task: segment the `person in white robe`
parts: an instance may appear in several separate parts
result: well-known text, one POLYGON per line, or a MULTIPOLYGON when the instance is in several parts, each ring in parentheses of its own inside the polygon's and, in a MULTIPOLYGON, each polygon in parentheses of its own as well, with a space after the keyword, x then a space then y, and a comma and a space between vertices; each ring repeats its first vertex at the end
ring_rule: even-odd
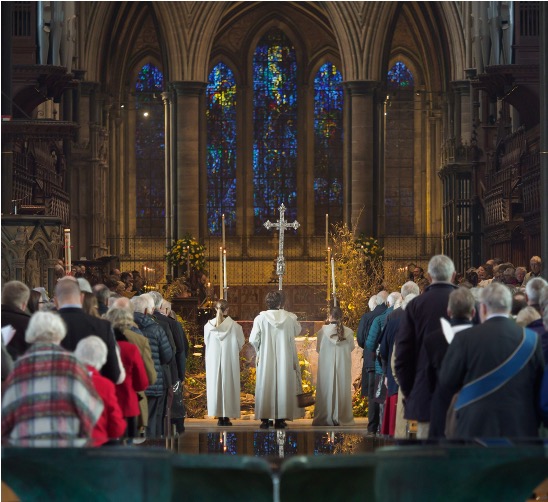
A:
POLYGON ((342 324, 342 310, 338 307, 334 307, 330 314, 329 324, 321 328, 317 334, 318 370, 314 416, 312 425, 317 426, 329 425, 333 426, 354 424, 352 405, 351 354, 355 347, 355 343, 353 331, 342 324))
POLYGON ((281 291, 272 291, 267 294, 266 299, 267 310, 262 312, 255 318, 249 340, 256 350, 256 381, 255 404, 255 419, 261 419, 261 428, 269 428, 269 419, 274 418, 274 427, 280 429, 287 427, 285 421, 300 417, 302 413, 297 404, 297 394, 302 392, 302 388, 295 339, 301 333, 301 327, 296 315, 283 309, 283 299, 281 291))
POLYGON ((206 378, 207 399, 208 415, 218 417, 218 426, 231 426, 230 418, 237 418, 241 417, 240 404, 240 369, 239 354, 245 342, 242 327, 227 314, 229 306, 226 300, 219 300, 214 304, 217 314, 215 318, 208 321, 204 327, 206 378))

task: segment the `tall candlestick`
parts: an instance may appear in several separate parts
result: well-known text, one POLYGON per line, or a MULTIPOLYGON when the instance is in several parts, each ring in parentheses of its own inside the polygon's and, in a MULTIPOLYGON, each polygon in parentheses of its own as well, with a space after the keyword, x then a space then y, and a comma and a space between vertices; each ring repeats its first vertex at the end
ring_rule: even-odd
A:
POLYGON ((227 271, 226 262, 227 256, 226 249, 223 249, 223 282, 224 288, 226 291, 227 287, 227 271))
POLYGON ((187 252, 186 260, 187 264, 187 278, 190 278, 190 246, 187 246, 186 250, 187 252))
POLYGON ((332 291, 334 297, 336 294, 335 275, 335 261, 333 257, 331 257, 331 264, 332 282, 332 291))
POLYGON ((327 249, 328 247, 328 233, 329 219, 328 214, 327 212, 325 216, 326 218, 326 228, 325 241, 325 245, 327 249))
POLYGON ((65 246, 65 266, 66 274, 70 276, 71 270, 71 244, 70 229, 66 228, 65 230, 64 228, 65 246))
POLYGON ((330 276, 330 272, 331 252, 331 248, 327 246, 327 281, 326 296, 326 300, 329 301, 330 299, 330 280, 331 282, 330 276))
POLYGON ((222 214, 222 245, 223 249, 226 249, 225 236, 225 214, 222 214))
POLYGON ((221 300, 224 299, 223 290, 223 285, 222 281, 223 275, 223 248, 221 245, 220 249, 220 253, 219 272, 219 281, 220 293, 219 297, 221 300))

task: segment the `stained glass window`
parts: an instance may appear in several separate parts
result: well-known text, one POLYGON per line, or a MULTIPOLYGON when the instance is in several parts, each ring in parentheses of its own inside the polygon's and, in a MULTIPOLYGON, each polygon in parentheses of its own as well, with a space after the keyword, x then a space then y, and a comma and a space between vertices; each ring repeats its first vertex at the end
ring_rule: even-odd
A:
POLYGON ((135 133, 136 181, 137 192, 136 197, 136 229, 137 235, 144 236, 157 237, 165 235, 165 140, 164 109, 160 94, 163 88, 163 76, 161 71, 149 62, 142 67, 135 82, 136 100, 136 129, 135 133))
POLYGON ((397 61, 394 65, 388 72, 387 77, 387 86, 392 89, 403 88, 410 88, 414 87, 414 80, 413 76, 411 72, 402 61, 397 61))
POLYGON ((343 102, 342 76, 333 63, 325 63, 318 71, 314 80, 314 129, 315 135, 314 156, 315 231, 316 235, 325 232, 325 214, 329 214, 329 221, 333 223, 342 222, 343 212, 343 124, 342 120, 343 102))
POLYGON ((253 119, 253 163, 254 225, 255 233, 266 233, 263 223, 268 219, 276 221, 278 216, 277 209, 283 202, 286 207, 286 219, 293 221, 296 217, 297 202, 296 183, 297 151, 297 67, 295 49, 284 33, 277 29, 272 29, 259 41, 253 57, 253 86, 254 96, 253 119))
POLYGON ((223 63, 219 63, 214 67, 209 76, 206 92, 207 106, 207 158, 208 192, 207 204, 208 226, 211 235, 220 235, 222 230, 222 214, 225 214, 225 224, 227 234, 235 234, 236 200, 236 85, 233 73, 230 68, 223 63))

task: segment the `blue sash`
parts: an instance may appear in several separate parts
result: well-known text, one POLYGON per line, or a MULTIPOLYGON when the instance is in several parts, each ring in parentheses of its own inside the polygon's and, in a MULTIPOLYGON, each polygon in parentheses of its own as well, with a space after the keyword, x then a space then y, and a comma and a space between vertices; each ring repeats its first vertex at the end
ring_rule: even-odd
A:
POLYGON ((538 338, 536 332, 524 328, 523 338, 520 344, 507 360, 506 360, 497 367, 486 374, 470 382, 463 387, 459 393, 455 405, 455 410, 458 410, 491 394, 500 388, 521 370, 526 364, 535 352, 538 338))

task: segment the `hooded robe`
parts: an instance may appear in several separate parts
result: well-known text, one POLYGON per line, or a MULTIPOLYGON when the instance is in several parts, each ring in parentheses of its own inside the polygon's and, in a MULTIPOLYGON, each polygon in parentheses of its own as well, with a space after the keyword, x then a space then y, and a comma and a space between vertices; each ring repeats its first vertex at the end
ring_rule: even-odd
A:
POLYGON ((354 333, 349 327, 344 327, 344 335, 347 340, 339 341, 337 335, 337 324, 330 324, 321 328, 317 335, 317 349, 319 353, 317 385, 316 390, 316 403, 314 413, 313 425, 349 425, 354 424, 352 405, 351 353, 355 347, 354 333))
POLYGON ((216 319, 212 319, 205 324, 204 331, 207 397, 208 415, 218 417, 239 418, 241 414, 240 409, 240 369, 239 354, 245 342, 243 331, 240 325, 228 315, 219 326, 215 327, 216 319))
POLYGON ((295 314, 280 309, 263 311, 255 318, 249 340, 257 352, 256 365, 255 419, 262 419, 272 418, 277 419, 293 419, 303 416, 297 405, 297 394, 302 392, 299 364, 295 342, 295 337, 299 335, 302 330, 295 314))

